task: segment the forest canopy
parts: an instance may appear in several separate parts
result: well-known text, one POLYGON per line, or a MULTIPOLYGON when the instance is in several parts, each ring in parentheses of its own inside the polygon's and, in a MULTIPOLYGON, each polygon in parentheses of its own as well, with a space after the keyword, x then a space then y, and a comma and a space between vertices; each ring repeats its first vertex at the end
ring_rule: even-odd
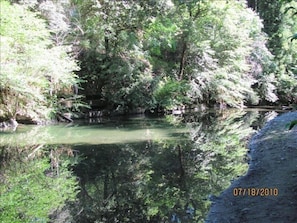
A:
POLYGON ((79 111, 76 99, 82 96, 93 109, 124 113, 139 110, 163 110, 181 107, 194 107, 201 104, 207 107, 240 107, 252 105, 283 105, 296 104, 297 97, 296 36, 297 26, 296 19, 297 3, 293 1, 278 1, 274 3, 266 0, 260 2, 250 1, 171 0, 153 1, 93 1, 89 0, 49 1, 1 1, 1 31, 0 119, 15 119, 28 118, 37 122, 43 119, 49 119, 66 112, 74 113, 79 111))

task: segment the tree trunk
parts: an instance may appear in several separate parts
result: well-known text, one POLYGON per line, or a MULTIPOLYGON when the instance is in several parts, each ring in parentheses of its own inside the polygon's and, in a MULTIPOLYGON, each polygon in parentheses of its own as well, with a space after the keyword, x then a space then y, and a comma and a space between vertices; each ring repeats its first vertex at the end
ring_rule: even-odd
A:
POLYGON ((187 43, 183 38, 183 43, 181 55, 180 64, 179 72, 178 76, 178 80, 182 80, 184 72, 186 59, 187 43))

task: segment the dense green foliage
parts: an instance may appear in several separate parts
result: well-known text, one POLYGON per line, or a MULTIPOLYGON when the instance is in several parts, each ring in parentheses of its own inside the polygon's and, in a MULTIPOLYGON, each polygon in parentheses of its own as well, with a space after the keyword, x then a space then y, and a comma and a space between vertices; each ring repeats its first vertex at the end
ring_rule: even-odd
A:
POLYGON ((135 1, 130 3, 123 1, 103 1, 96 4, 92 1, 74 1, 76 5, 76 12, 74 18, 85 34, 80 38, 81 53, 79 57, 81 61, 81 68, 80 77, 85 80, 85 95, 94 96, 102 101, 101 103, 110 110, 118 109, 116 110, 127 111, 139 107, 149 107, 152 91, 152 68, 149 62, 147 53, 142 49, 143 21, 145 21, 145 9, 141 9, 142 2, 138 3, 135 1))
POLYGON ((296 33, 296 1, 277 1, 272 4, 268 1, 247 1, 258 14, 248 7, 246 1, 209 1, 205 0, 175 1, 168 0, 156 1, 53 1, 39 2, 33 1, 18 2, 11 7, 7 1, 1 1, 2 18, 1 35, 1 105, 0 116, 5 119, 23 116, 36 120, 49 117, 56 113, 69 111, 74 98, 71 87, 75 85, 77 91, 77 77, 72 73, 79 69, 72 56, 78 59, 81 71, 76 72, 82 82, 83 88, 79 90, 87 99, 94 108, 123 113, 141 109, 171 109, 177 106, 194 106, 202 103, 208 107, 215 105, 222 107, 239 107, 252 104, 288 104, 296 102, 296 43, 294 33, 296 33))
MULTIPOLYGON (((293 57, 291 63, 281 55, 293 55, 295 44, 289 41, 288 37, 293 34, 295 27, 293 14, 288 15, 287 7, 294 7, 293 2, 289 3, 284 2, 280 3, 282 19, 276 32, 281 33, 282 37, 281 45, 273 45, 272 49, 266 47, 266 43, 271 46, 275 33, 270 32, 268 37, 262 32, 267 30, 257 14, 248 8, 244 1, 194 1, 159 1, 154 5, 141 1, 100 1, 96 3, 89 1, 74 1, 76 7, 75 20, 85 33, 81 37, 82 57, 82 69, 79 75, 87 81, 85 94, 97 97, 102 100, 102 107, 106 106, 110 109, 122 108, 125 112, 140 106, 147 108, 165 108, 170 109, 176 106, 199 104, 239 107, 250 104, 285 103, 292 103, 296 98, 296 82, 294 70, 295 65, 293 57), (288 70, 281 71, 283 64, 293 67, 288 70), (285 49, 290 46, 290 52, 285 49), (145 75, 145 80, 141 74, 145 75)), ((272 14, 267 10, 267 16, 272 14)), ((260 13, 264 18, 266 15, 260 13)))
POLYGON ((67 47, 58 45, 53 42, 49 31, 46 27, 45 21, 39 18, 38 14, 32 12, 24 6, 18 5, 11 5, 5 1, 1 1, 1 26, 0 30, 1 40, 0 100, 0 115, 1 119, 17 118, 24 117, 35 122, 50 118, 57 110, 62 97, 65 99, 72 95, 71 86, 77 83, 77 78, 73 71, 79 69, 76 63, 67 53, 67 47))

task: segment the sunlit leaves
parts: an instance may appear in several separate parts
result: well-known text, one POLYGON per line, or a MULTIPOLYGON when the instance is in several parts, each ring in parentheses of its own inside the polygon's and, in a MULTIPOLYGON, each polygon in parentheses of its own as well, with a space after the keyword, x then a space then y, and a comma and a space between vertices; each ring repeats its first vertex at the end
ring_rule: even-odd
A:
POLYGON ((209 99, 213 103, 225 104, 234 107, 240 107, 245 103, 249 102, 250 98, 257 98, 256 94, 251 87, 257 81, 256 78, 248 74, 251 68, 247 59, 251 55, 252 45, 256 40, 256 36, 261 36, 260 21, 251 11, 245 8, 241 3, 235 4, 226 4, 220 1, 220 4, 212 4, 206 17, 197 21, 196 28, 197 35, 192 39, 196 46, 191 47, 190 62, 188 73, 194 77, 191 85, 193 90, 189 93, 199 101, 209 103, 209 99))
POLYGON ((0 108, 4 114, 4 118, 14 118, 18 115, 25 117, 37 122, 41 119, 48 118, 53 108, 49 100, 52 97, 65 87, 69 87, 77 82, 76 77, 72 72, 78 69, 76 63, 67 53, 67 49, 62 46, 54 46, 49 32, 46 28, 45 21, 39 19, 35 13, 29 11, 25 6, 17 5, 10 5, 5 1, 1 1, 1 19, 3 22, 0 30, 1 38, 1 66, 0 85, 2 89, 0 98, 1 102, 0 108))
POLYGON ((162 52, 162 50, 166 49, 169 51, 175 52, 176 50, 177 41, 176 36, 179 31, 180 33, 179 27, 168 18, 163 18, 165 19, 156 19, 149 27, 146 31, 146 40, 149 45, 147 46, 153 57, 154 56, 161 56, 162 52))
POLYGON ((262 76, 266 75, 264 68, 271 66, 271 61, 272 57, 265 46, 265 38, 261 30, 262 24, 259 18, 251 10, 246 8, 244 3, 236 1, 229 4, 223 1, 208 2, 206 1, 174 1, 175 10, 169 11, 166 18, 161 17, 154 20, 147 32, 146 42, 151 53, 153 66, 160 75, 178 79, 183 79, 192 87, 187 96, 195 103, 218 104, 234 107, 240 107, 244 104, 251 103, 258 103, 260 99, 272 101, 276 101, 274 82, 270 82, 262 92, 252 87, 256 84, 260 82, 262 76), (269 92, 269 96, 264 94, 269 92))

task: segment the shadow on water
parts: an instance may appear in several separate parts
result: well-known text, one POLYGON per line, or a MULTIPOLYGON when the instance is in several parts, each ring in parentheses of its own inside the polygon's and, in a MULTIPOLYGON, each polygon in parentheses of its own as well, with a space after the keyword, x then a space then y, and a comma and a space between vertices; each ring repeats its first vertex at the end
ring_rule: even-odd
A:
MULTIPOLYGON (((211 112, 206 114, 187 114, 182 117, 169 117, 162 119, 135 118, 123 120, 109 121, 98 124, 79 124, 68 127, 60 125, 56 126, 36 127, 29 129, 20 129, 18 133, 0 134, 0 142, 2 146, 1 161, 7 163, 11 161, 18 163, 13 155, 7 156, 3 151, 17 142, 17 147, 27 147, 27 154, 32 154, 39 145, 45 145, 44 153, 49 155, 58 148, 66 144, 68 156, 64 156, 58 162, 72 164, 73 177, 77 178, 79 186, 78 200, 73 201, 51 216, 53 222, 63 222, 60 217, 64 214, 72 222, 203 222, 209 208, 211 199, 229 186, 231 181, 237 177, 244 174, 247 169, 246 144, 252 133, 277 114, 273 112, 262 112, 254 111, 226 111, 222 113, 211 112)), ((7 182, 4 176, 7 166, 1 164, 0 175, 2 181, 7 182)))

